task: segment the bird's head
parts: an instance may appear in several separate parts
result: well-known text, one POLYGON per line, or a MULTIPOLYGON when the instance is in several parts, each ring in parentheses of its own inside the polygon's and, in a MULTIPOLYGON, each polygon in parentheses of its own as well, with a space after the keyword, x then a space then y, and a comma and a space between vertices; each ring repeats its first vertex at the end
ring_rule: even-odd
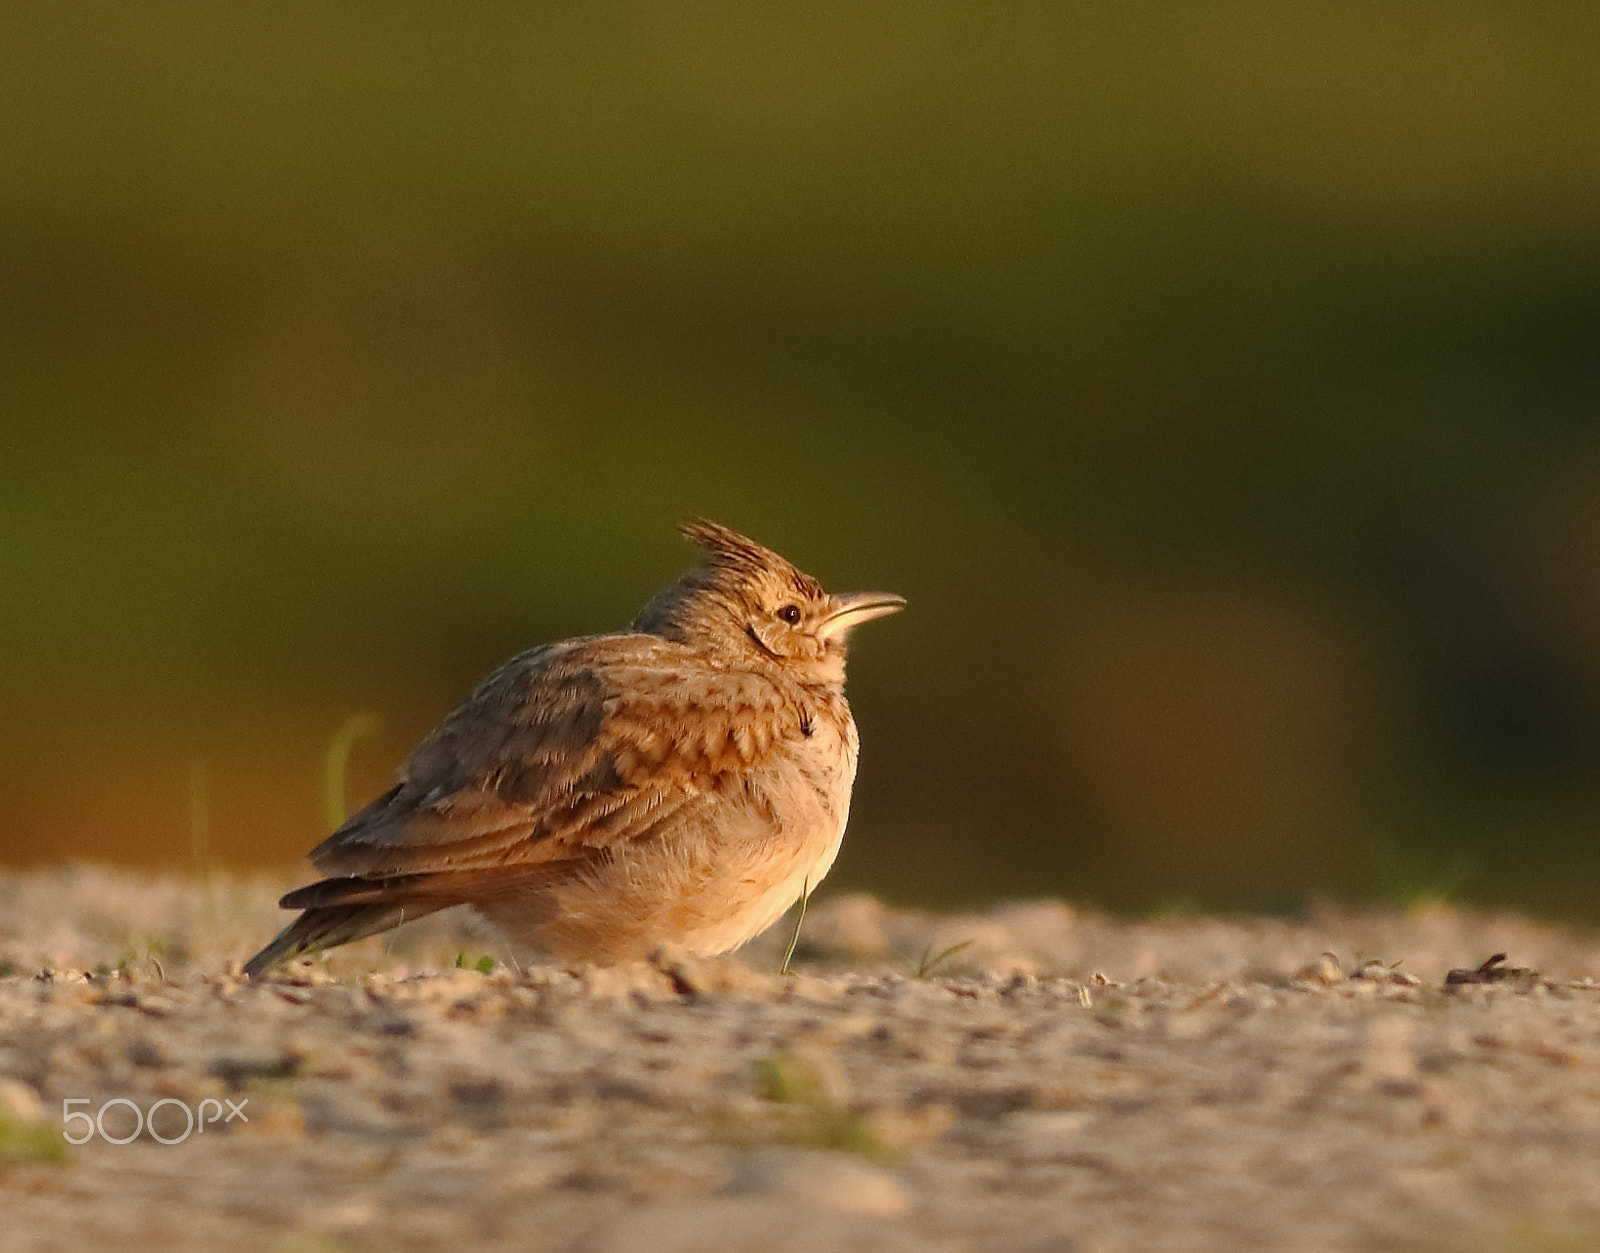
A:
POLYGON ((900 610, 906 602, 896 594, 872 592, 830 595, 817 581, 776 553, 723 525, 703 519, 691 519, 680 524, 679 532, 701 548, 705 560, 651 600, 633 624, 636 629, 700 646, 735 661, 763 659, 795 668, 797 672, 816 680, 842 682, 847 639, 853 626, 900 610))

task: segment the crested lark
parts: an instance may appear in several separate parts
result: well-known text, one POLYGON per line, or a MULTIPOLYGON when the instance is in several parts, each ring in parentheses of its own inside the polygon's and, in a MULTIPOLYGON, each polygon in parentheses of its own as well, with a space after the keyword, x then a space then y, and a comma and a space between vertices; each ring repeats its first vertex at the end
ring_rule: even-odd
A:
POLYGON ((279 904, 305 912, 243 967, 253 977, 284 957, 355 940, 450 906, 471 905, 534 959, 605 963, 645 956, 663 941, 700 955, 730 951, 763 930, 828 872, 841 844, 856 766, 859 739, 843 692, 847 636, 853 626, 902 608, 901 597, 880 593, 833 595, 774 552, 719 524, 694 519, 679 529, 704 551, 704 561, 650 601, 628 632, 569 640, 525 652, 494 671, 423 739, 406 760, 397 785, 348 820, 310 855, 327 878, 287 894, 279 904))

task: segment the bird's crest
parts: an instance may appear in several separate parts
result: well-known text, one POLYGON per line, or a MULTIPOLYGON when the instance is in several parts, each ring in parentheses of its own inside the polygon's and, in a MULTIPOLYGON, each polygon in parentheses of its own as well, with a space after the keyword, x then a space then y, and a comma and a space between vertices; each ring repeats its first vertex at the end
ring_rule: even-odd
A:
POLYGON ((787 575, 797 590, 806 595, 821 595, 822 589, 815 579, 799 570, 777 553, 757 543, 746 536, 712 520, 697 517, 683 520, 678 525, 679 532, 703 551, 706 566, 714 573, 727 572, 738 578, 754 577, 764 573, 787 575))

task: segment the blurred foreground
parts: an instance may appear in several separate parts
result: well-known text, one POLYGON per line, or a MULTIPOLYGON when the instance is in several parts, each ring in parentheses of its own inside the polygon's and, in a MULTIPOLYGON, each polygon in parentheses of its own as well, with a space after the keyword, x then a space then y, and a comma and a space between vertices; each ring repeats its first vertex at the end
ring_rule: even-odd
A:
POLYGON ((367 942, 247 985, 223 970, 273 924, 266 885, 212 884, 87 870, 0 876, 0 1207, 16 1247, 471 1248, 673 1253, 704 1249, 1211 1251, 1263 1248, 1329 1253, 1592 1249, 1600 1239, 1600 944, 1596 936, 1444 908, 1408 915, 1323 911, 1308 922, 1189 920, 1127 925, 1049 902, 945 918, 892 911, 861 895, 817 906, 800 970, 780 978, 770 944, 741 959, 660 962, 605 971, 479 969, 461 937, 435 923, 390 952, 367 942), (1522 968, 1500 981, 1443 990, 1449 968, 1475 966, 1497 946, 1522 968), (187 1135, 183 1110, 208 1100, 237 1107, 243 1117, 187 1135), (80 1147, 63 1145, 62 1101, 102 1118, 80 1147))

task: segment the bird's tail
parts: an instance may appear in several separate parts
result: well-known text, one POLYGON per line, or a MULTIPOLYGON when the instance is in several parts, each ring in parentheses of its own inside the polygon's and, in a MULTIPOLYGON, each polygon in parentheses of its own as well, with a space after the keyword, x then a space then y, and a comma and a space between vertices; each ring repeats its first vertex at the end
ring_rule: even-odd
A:
POLYGON ((310 907, 243 966, 243 974, 253 979, 279 961, 310 951, 338 946, 386 930, 444 907, 450 902, 376 902, 355 904, 310 907))

